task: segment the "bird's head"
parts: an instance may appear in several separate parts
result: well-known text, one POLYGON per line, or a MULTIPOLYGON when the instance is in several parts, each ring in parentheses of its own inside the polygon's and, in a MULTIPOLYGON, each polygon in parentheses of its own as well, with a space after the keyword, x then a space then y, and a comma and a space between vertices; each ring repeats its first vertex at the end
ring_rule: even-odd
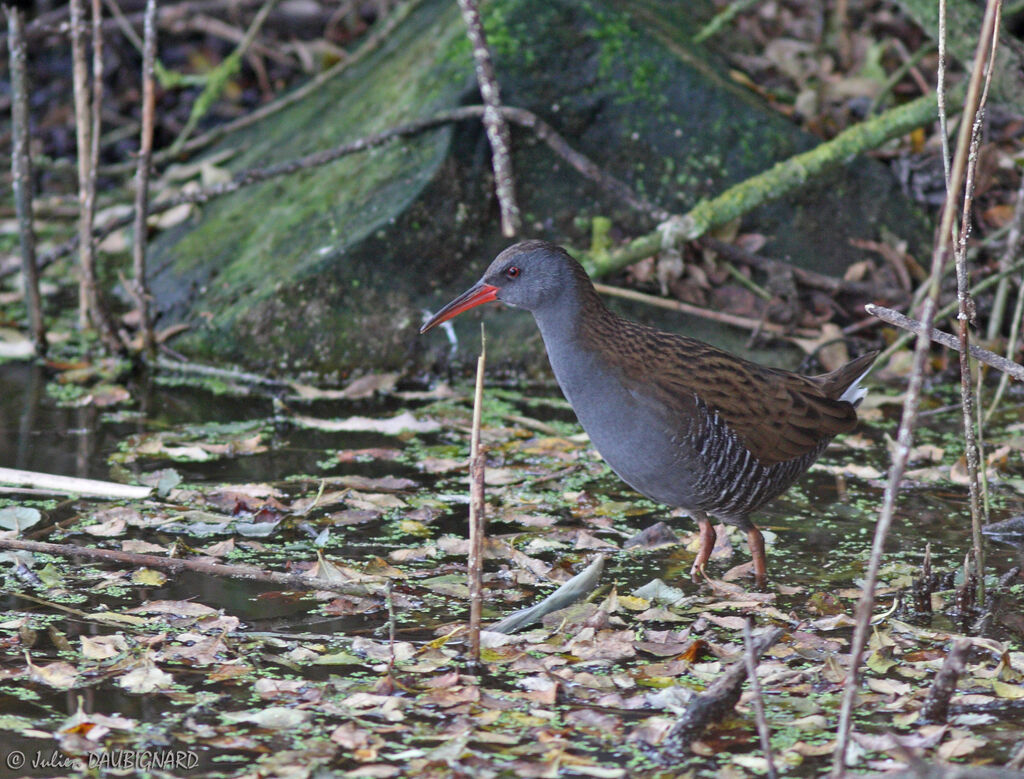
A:
POLYGON ((469 309, 490 301, 498 300, 535 313, 546 306, 554 304, 565 291, 575 284, 580 276, 587 278, 576 261, 562 248, 545 241, 530 240, 518 243, 506 249, 495 258, 477 283, 445 306, 426 322, 419 332, 423 333, 469 309))

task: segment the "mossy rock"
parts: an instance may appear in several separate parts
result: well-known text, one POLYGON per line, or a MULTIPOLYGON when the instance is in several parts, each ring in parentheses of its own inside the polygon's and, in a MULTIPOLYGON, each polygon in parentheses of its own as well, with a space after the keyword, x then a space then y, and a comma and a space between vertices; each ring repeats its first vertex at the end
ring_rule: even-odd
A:
MULTIPOLYGON (((186 320, 194 326, 175 346, 200 359, 237 363, 272 373, 312 372, 327 380, 380 369, 415 370, 443 360, 472 358, 479 330, 472 314, 455 321, 456 332, 465 336, 453 353, 444 337, 416 335, 423 314, 464 289, 508 241, 501 237, 491 183, 489 148, 478 121, 440 128, 304 172, 252 186, 203 206, 195 219, 159 237, 152 247, 153 287, 163 324, 186 320)), ((551 124, 575 147, 668 211, 685 212, 692 204, 817 143, 814 139, 719 75, 728 71, 712 52, 686 43, 699 26, 679 3, 551 0, 491 0, 483 15, 506 102, 533 110, 551 124)), ((234 172, 284 161, 478 100, 470 52, 455 0, 422 0, 376 51, 305 99, 221 143, 236 152, 229 165, 234 172)), ((877 238, 882 226, 915 244, 927 235, 923 222, 883 165, 860 160, 808 186, 799 196, 766 206, 746 219, 743 227, 772 236, 767 252, 836 275, 857 256, 848 238, 877 238)), ((541 237, 585 247, 592 217, 607 216, 624 236, 651 229, 652 224, 581 177, 525 131, 513 130, 513 160, 526 237, 541 237)), ((489 352, 508 364, 543 370, 547 365, 530 317, 507 312, 494 315, 489 352)), ((721 343, 737 336, 679 316, 647 313, 667 325, 721 343)))

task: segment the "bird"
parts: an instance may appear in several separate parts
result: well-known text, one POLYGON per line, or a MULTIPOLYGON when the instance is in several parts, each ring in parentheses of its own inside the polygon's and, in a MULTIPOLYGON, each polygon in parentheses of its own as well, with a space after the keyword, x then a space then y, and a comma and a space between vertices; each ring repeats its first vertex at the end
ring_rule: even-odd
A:
POLYGON ((467 310, 494 300, 531 312, 540 331, 555 378, 595 449, 625 484, 654 501, 681 509, 698 523, 700 544, 690 575, 700 582, 717 539, 712 517, 746 532, 757 586, 763 587, 768 577, 763 535, 750 516, 789 488, 815 462, 835 435, 851 431, 857 424, 856 408, 867 392, 860 384, 879 352, 866 353, 832 372, 810 376, 760 365, 693 338, 664 331, 623 318, 606 307, 585 270, 564 248, 544 240, 526 240, 508 247, 493 260, 479 281, 423 323, 421 334, 467 310))

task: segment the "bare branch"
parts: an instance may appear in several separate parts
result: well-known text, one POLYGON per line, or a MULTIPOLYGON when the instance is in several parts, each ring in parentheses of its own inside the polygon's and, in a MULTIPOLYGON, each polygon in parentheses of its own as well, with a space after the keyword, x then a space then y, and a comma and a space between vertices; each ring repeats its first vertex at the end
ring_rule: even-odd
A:
POLYGON ((12 103, 12 175, 20 242, 24 292, 34 350, 37 355, 45 354, 47 346, 39 284, 39 272, 37 264, 32 191, 32 163, 31 159, 25 31, 21 8, 15 6, 5 6, 8 22, 9 60, 11 79, 12 103))
POLYGON ((142 124, 135 187, 133 261, 134 278, 131 287, 139 317, 139 325, 142 338, 142 352, 150 359, 154 356, 155 342, 149 304, 150 297, 146 277, 147 220, 149 192, 149 180, 154 128, 155 97, 154 66, 156 54, 156 0, 146 0, 142 73, 143 90, 141 112, 142 124))
POLYGON ((501 112, 500 91, 476 0, 457 0, 472 47, 477 80, 485 108, 483 121, 492 151, 492 161, 495 177, 495 186, 501 212, 503 234, 507 237, 513 237, 520 231, 521 218, 515 194, 515 183, 509 149, 510 137, 508 125, 501 112))
MULTIPOLYGON (((971 356, 985 364, 1024 382, 1024 366, 1007 359, 1002 356, 973 344, 969 348, 971 356)), ((864 309, 870 314, 888 323, 919 335, 925 332, 923 323, 894 310, 868 303, 864 309)), ((952 334, 929 327, 927 337, 932 341, 959 352, 962 347, 960 340, 952 334)))

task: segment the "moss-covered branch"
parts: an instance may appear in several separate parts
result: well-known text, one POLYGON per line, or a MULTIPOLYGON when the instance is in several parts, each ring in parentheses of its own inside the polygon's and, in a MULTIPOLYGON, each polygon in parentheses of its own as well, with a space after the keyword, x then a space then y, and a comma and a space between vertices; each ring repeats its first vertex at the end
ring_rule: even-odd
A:
MULTIPOLYGON (((699 201, 687 214, 672 217, 655 230, 611 251, 590 251, 579 258, 592 276, 600 277, 655 253, 666 245, 673 245, 699 237, 715 227, 742 216, 763 204, 783 196, 827 170, 850 161, 859 154, 877 148, 887 141, 928 123, 936 117, 936 99, 933 93, 849 128, 832 139, 808 151, 779 162, 769 169, 734 186, 712 199, 699 201)), ((962 89, 958 89, 948 98, 954 103, 962 99, 962 89)))

